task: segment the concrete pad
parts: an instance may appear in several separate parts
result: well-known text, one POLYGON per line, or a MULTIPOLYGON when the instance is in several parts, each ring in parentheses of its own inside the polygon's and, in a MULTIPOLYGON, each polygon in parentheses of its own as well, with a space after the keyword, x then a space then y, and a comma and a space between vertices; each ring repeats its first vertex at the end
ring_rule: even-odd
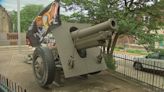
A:
MULTIPOLYGON (((22 50, 20 53, 18 50, 9 48, 5 49, 3 47, 3 50, 0 49, 0 73, 13 81, 21 85, 22 87, 27 89, 27 92, 150 92, 146 90, 145 89, 145 88, 139 85, 132 83, 131 85, 130 83, 119 79, 114 77, 110 72, 106 71, 104 71, 97 75, 93 75, 88 77, 88 79, 84 79, 80 77, 77 77, 66 79, 63 87, 57 87, 54 85, 52 85, 50 89, 44 89, 39 86, 36 81, 33 74, 32 65, 24 63, 25 57, 28 53, 31 53, 31 51, 26 50, 22 50)), ((26 49, 28 48, 23 48, 26 49)))

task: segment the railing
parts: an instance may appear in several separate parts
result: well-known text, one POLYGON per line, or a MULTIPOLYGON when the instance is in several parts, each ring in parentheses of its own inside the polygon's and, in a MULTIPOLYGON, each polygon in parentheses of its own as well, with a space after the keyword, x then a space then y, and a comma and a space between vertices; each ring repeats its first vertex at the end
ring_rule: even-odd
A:
POLYGON ((145 84, 153 90, 153 91, 158 92, 164 92, 164 60, 149 59, 143 58, 141 60, 141 58, 125 55, 121 55, 115 54, 114 56, 116 63, 116 69, 115 71, 119 73, 120 74, 121 74, 129 79, 135 80, 141 83, 145 84), (141 65, 141 68, 139 65, 138 68, 135 64, 137 63, 141 65))
POLYGON ((10 42, 10 45, 17 45, 18 39, 18 33, 7 33, 7 40, 11 41, 10 42))
POLYGON ((22 88, 21 86, 16 83, 1 75, 0 76, 0 92, 27 92, 26 89, 22 88))
MULTIPOLYGON (((18 45, 18 34, 16 33, 0 33, 0 46, 5 46, 14 45, 18 45)), ((24 45, 26 45, 26 33, 21 33, 20 35, 21 39, 19 40, 21 40, 21 44, 24 45)))

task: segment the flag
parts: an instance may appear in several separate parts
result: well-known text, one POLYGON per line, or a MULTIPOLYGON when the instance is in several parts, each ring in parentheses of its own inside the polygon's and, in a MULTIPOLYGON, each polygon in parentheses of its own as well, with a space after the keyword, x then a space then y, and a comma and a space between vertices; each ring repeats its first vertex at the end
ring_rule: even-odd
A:
POLYGON ((60 7, 59 2, 60 1, 56 0, 54 1, 41 11, 36 17, 31 24, 31 26, 30 26, 26 35, 26 40, 28 44, 34 47, 40 46, 42 42, 43 41, 45 36, 54 29, 59 26, 60 26, 61 22, 60 17, 59 11, 60 13, 60 7))

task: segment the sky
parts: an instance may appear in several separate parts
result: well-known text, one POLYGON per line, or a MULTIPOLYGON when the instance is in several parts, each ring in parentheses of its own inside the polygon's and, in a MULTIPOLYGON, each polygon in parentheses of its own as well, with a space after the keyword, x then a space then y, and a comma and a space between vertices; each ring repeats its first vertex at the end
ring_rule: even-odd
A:
MULTIPOLYGON (((55 0, 20 0, 20 2, 21 8, 29 4, 36 4, 46 6, 52 2, 53 1, 55 0)), ((10 11, 15 10, 16 12, 17 8, 17 0, 0 0, 0 5, 1 5, 8 11, 10 11)), ((74 12, 77 12, 78 10, 77 11, 73 10, 74 11, 65 11, 62 7, 60 11, 62 13, 60 14, 70 15, 74 12)), ((150 5, 154 3, 150 2, 148 4, 150 5)))
MULTIPOLYGON (((0 0, 0 5, 2 5, 5 9, 9 11, 16 10, 17 10, 17 0, 0 0)), ((20 0, 21 6, 22 7, 28 4, 41 4, 45 6, 51 3, 53 0, 20 0)), ((151 3, 153 2, 149 2, 149 5, 153 4, 151 3)), ((151 1, 152 0, 150 0, 150 1, 151 1)), ((158 1, 159 1, 160 0, 158 0, 158 1)))
MULTIPOLYGON (((20 2, 21 8, 29 4, 36 4, 46 6, 48 5, 53 1, 55 0, 20 0, 20 2)), ((12 11, 13 10, 17 11, 17 0, 0 0, 0 5, 1 5, 8 11, 12 11)), ((59 8, 61 9, 60 12, 60 13, 65 15, 69 15, 74 14, 72 13, 77 11, 67 11, 67 14, 66 11, 64 8, 59 8)))
MULTIPOLYGON (((17 10, 17 0, 0 0, 0 5, 2 5, 5 9, 9 11, 16 10, 17 10)), ((21 7, 22 7, 28 4, 41 4, 45 6, 51 3, 53 0, 20 0, 21 7)))

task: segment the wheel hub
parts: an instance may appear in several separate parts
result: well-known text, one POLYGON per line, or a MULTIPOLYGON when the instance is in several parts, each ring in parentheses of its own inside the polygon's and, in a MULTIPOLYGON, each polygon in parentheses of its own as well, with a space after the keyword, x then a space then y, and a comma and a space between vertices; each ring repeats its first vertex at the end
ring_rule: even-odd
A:
POLYGON ((43 77, 44 73, 44 66, 43 61, 41 57, 38 57, 35 62, 34 65, 34 67, 37 78, 39 78, 39 79, 43 77))

